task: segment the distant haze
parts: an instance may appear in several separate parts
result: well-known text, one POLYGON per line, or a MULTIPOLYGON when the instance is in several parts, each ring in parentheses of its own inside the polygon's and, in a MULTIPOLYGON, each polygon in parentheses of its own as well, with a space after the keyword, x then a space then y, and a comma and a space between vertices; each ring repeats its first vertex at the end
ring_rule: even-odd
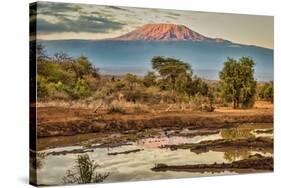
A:
POLYGON ((151 60, 153 56, 165 56, 178 58, 192 65, 194 73, 201 77, 212 80, 217 80, 219 72, 222 68, 223 64, 227 57, 239 58, 243 56, 248 56, 253 58, 256 64, 255 67, 255 76, 258 81, 268 81, 273 80, 273 50, 269 49, 252 46, 248 46, 227 42, 201 41, 159 41, 155 40, 151 41, 138 40, 140 41, 130 40, 125 41, 113 40, 101 40, 97 41, 81 40, 58 40, 54 41, 42 41, 50 55, 51 55, 57 52, 65 52, 72 56, 76 57, 82 55, 89 57, 90 61, 98 67, 103 74, 125 74, 129 72, 139 75, 145 75, 151 68, 151 60))

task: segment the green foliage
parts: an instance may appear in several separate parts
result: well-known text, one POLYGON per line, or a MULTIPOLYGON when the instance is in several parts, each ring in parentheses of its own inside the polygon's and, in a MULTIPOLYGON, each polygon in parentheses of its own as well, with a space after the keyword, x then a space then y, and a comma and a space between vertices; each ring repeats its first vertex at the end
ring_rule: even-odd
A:
POLYGON ((186 73, 182 72, 184 73, 181 73, 176 77, 174 87, 175 91, 178 91, 176 92, 187 94, 188 90, 188 86, 190 85, 191 81, 191 77, 189 77, 186 73))
POLYGON ((47 98, 48 96, 48 89, 47 82, 45 78, 40 76, 37 76, 37 94, 38 98, 47 98))
POLYGON ((143 80, 143 82, 146 87, 150 87, 156 85, 156 79, 157 77, 154 72, 150 71, 145 76, 143 80))
POLYGON ((59 81, 60 82, 54 83, 52 82, 47 84, 47 89, 49 98, 54 99, 59 99, 66 100, 70 98, 69 93, 68 94, 66 86, 59 81))
POLYGON ((254 68, 255 62, 250 58, 246 57, 242 57, 238 61, 234 59, 230 58, 227 59, 222 70, 219 75, 221 80, 221 90, 223 98, 227 101, 233 103, 233 108, 237 108, 242 107, 242 108, 253 107, 254 103, 256 91, 256 82, 254 79, 254 68))
POLYGON ((74 63, 72 63, 72 68, 76 74, 76 77, 81 79, 84 75, 90 75, 94 77, 98 77, 99 76, 97 72, 98 72, 98 68, 97 70, 90 62, 87 57, 83 56, 81 56, 76 59, 74 63))
MULTIPOLYGON (((256 91, 256 82, 253 77, 254 71, 253 67, 254 63, 252 59, 243 57, 238 61, 234 59, 228 58, 220 74, 220 84, 213 82, 203 80, 193 75, 191 66, 187 63, 178 59, 157 56, 152 58, 151 62, 154 71, 150 71, 142 78, 130 73, 123 76, 100 76, 96 67, 91 64, 87 57, 83 56, 76 58, 70 57, 66 54, 62 53, 57 53, 53 56, 48 56, 43 45, 39 44, 37 47, 37 95, 39 100, 77 100, 81 99, 102 100, 105 104, 109 104, 114 100, 125 100, 125 102, 153 104, 165 103, 169 104, 178 103, 185 105, 192 103, 198 108, 206 111, 210 111, 214 110, 214 104, 228 104, 232 102, 234 108, 243 107, 251 107, 254 103, 256 91)), ((269 100, 273 102, 273 83, 266 84, 259 90, 259 97, 264 100, 269 100)), ((110 112, 123 112, 119 107, 111 106, 110 112)))
POLYGON ((259 97, 264 100, 271 101, 271 103, 273 103, 274 97, 274 95, 273 82, 269 82, 271 83, 265 83, 261 88, 259 92, 259 97))
POLYGON ((103 182, 109 175, 109 173, 102 174, 95 172, 99 165, 95 163, 95 162, 91 160, 89 155, 87 154, 83 154, 85 155, 78 155, 78 156, 75 162, 76 164, 73 170, 69 170, 66 172, 66 176, 63 177, 63 182, 66 184, 79 184, 92 183, 96 183, 103 182))
POLYGON ((201 79, 195 76, 191 83, 189 88, 188 89, 188 93, 193 96, 197 94, 199 94, 203 96, 207 96, 209 92, 209 88, 208 84, 201 79))
POLYGON ((136 75, 129 73, 128 74, 127 73, 123 79, 123 83, 125 84, 126 89, 131 90, 131 91, 135 89, 141 84, 141 80, 139 79, 138 78, 136 75))
POLYGON ((46 99, 77 99, 86 97, 90 95, 92 90, 93 91, 97 90, 98 84, 97 79, 99 78, 98 71, 89 61, 87 57, 82 56, 77 58, 70 58, 67 54, 61 53, 57 53, 52 57, 47 57, 44 47, 45 46, 39 45, 37 47, 37 91, 39 100, 46 99))
POLYGON ((74 98, 83 98, 89 96, 90 92, 89 86, 87 85, 86 81, 82 79, 78 79, 73 90, 73 94, 74 98))
POLYGON ((153 58, 151 61, 152 63, 152 68, 158 72, 162 78, 164 80, 165 80, 169 89, 183 92, 186 88, 188 83, 191 79, 192 73, 191 67, 189 64, 177 59, 171 58, 166 58, 158 56, 153 58))

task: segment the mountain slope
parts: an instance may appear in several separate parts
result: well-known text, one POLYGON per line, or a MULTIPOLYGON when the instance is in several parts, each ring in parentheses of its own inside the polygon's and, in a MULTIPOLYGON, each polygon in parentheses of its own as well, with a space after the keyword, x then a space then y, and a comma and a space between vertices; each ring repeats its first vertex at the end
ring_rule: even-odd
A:
POLYGON ((133 31, 115 38, 113 39, 116 40, 148 40, 150 41, 155 40, 172 41, 181 40, 188 41, 186 40, 195 41, 209 41, 222 42, 226 40, 214 38, 210 38, 203 35, 194 31, 183 25, 169 24, 147 24, 133 31))

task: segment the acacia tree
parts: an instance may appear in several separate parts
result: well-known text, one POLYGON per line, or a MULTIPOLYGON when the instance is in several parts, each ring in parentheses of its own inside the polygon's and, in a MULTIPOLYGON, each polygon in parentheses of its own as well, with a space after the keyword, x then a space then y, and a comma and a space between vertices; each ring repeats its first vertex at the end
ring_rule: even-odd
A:
POLYGON ((158 72, 162 78, 163 79, 167 82, 169 88, 173 91, 185 92, 188 85, 191 81, 192 71, 191 67, 189 64, 178 59, 170 58, 165 58, 160 56, 156 56, 151 60, 152 64, 152 68, 158 72))
POLYGON ((254 105, 256 90, 256 82, 254 78, 254 67, 255 63, 251 58, 247 57, 241 57, 238 61, 232 58, 228 58, 224 63, 224 68, 220 71, 219 75, 221 82, 220 82, 222 94, 223 98, 227 101, 233 103, 233 108, 240 108, 240 107, 244 108, 251 107, 254 105))

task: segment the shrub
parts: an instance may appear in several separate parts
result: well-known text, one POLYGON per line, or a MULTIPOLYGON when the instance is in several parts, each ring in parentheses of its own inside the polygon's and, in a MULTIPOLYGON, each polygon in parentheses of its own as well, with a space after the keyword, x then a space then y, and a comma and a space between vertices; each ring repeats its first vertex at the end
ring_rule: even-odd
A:
POLYGON ((269 101, 272 103, 273 103, 274 97, 273 82, 269 82, 271 83, 267 83, 262 86, 259 92, 259 97, 264 100, 269 101))
POLYGON ((190 108, 193 110, 196 110, 208 112, 212 112, 216 109, 215 108, 213 104, 212 98, 210 97, 203 96, 199 94, 198 94, 193 97, 191 97, 189 104, 190 104, 190 108))
POLYGON ((58 100, 56 99, 66 100, 70 98, 70 97, 65 86, 60 82, 56 83, 51 83, 47 84, 48 97, 49 95, 50 99, 53 99, 58 100))
POLYGON ((78 99, 79 98, 84 98, 90 95, 90 91, 89 87, 86 82, 86 81, 82 79, 78 79, 78 81, 77 81, 72 93, 73 97, 78 99))
POLYGON ((118 113, 125 114, 125 110, 124 107, 121 105, 122 104, 114 101, 108 106, 108 113, 118 113))
POLYGON ((133 112, 136 113, 141 113, 148 112, 149 111, 147 106, 142 104, 133 104, 133 112))
POLYGON ((37 95, 39 99, 47 98, 48 96, 48 88, 47 84, 48 86, 46 79, 44 77, 38 76, 37 77, 37 95))
POLYGON ((147 87, 153 86, 156 85, 156 79, 157 77, 154 72, 150 71, 145 76, 143 80, 144 85, 147 87))
POLYGON ((124 100, 119 101, 114 99, 108 107, 108 113, 123 113, 121 114, 130 113, 139 113, 148 112, 149 110, 149 109, 146 105, 138 103, 128 102, 124 100))

